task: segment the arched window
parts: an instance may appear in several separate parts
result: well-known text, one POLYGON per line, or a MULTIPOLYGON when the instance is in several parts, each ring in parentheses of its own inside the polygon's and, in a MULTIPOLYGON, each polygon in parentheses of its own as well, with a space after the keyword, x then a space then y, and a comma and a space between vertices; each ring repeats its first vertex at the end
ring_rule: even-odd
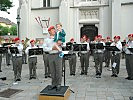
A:
POLYGON ((43 0, 43 7, 50 7, 50 0, 43 0))

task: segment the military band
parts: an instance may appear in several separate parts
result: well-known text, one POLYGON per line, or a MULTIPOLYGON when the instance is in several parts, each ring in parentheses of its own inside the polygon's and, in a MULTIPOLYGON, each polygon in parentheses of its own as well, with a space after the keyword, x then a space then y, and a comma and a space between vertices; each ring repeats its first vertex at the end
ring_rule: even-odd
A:
MULTIPOLYGON (((67 36, 63 28, 62 30, 62 26, 60 23, 56 25, 56 29, 53 25, 48 28, 49 35, 44 40, 42 44, 41 42, 41 46, 37 46, 35 40, 30 40, 30 45, 28 45, 28 43, 29 39, 27 37, 25 41, 23 39, 20 44, 20 38, 15 38, 14 41, 15 44, 9 45, 6 46, 9 47, 17 47, 19 52, 19 54, 11 54, 9 51, 6 55, 6 61, 7 65, 10 65, 10 59, 12 59, 13 68, 14 74, 14 80, 17 81, 21 81, 22 64, 27 64, 27 58, 28 56, 29 74, 29 79, 36 79, 37 77, 36 71, 37 65, 37 56, 33 55, 29 55, 29 50, 31 49, 38 48, 42 47, 44 52, 43 54, 44 68, 44 72, 45 78, 49 78, 48 77, 52 79, 51 86, 49 89, 54 89, 55 87, 57 91, 59 91, 62 83, 62 74, 63 70, 62 70, 64 62, 62 54, 62 45, 66 44, 65 36, 67 36)), ((77 53, 81 54, 80 55, 81 72, 80 75, 89 75, 88 71, 90 59, 89 61, 90 54, 90 50, 92 52, 91 53, 94 58, 95 68, 96 74, 96 78, 101 78, 103 66, 103 62, 105 61, 105 67, 111 67, 112 69, 112 73, 111 77, 118 77, 120 69, 120 61, 122 48, 126 55, 125 58, 126 69, 127 71, 127 77, 124 79, 133 80, 133 52, 129 50, 129 48, 133 48, 133 34, 129 34, 127 43, 122 47, 122 43, 120 41, 120 36, 116 36, 114 37, 114 41, 112 41, 110 37, 105 38, 107 39, 102 39, 102 35, 100 35, 96 36, 94 41, 93 42, 88 40, 89 37, 85 36, 87 35, 83 35, 81 39, 80 44, 86 44, 87 46, 87 50, 85 51, 79 51, 77 52, 73 51, 73 49, 69 51, 69 55, 70 53, 71 55, 69 59, 69 68, 71 77, 76 75, 77 61, 77 57, 78 59, 77 53), (102 49, 96 48, 93 50, 91 50, 90 46, 91 43, 95 44, 99 44, 99 43, 103 44, 103 48, 102 49), (118 51, 109 51, 105 49, 105 46, 114 46, 120 50, 118 51)), ((0 72, 2 72, 2 66, 1 66, 3 54, 0 54, 0 72)), ((71 38, 69 42, 72 46, 72 49, 75 43, 74 38, 71 38)), ((0 47, 2 47, 2 44, 0 40, 0 47)), ((10 41, 5 40, 8 44, 9 42, 10 41)))

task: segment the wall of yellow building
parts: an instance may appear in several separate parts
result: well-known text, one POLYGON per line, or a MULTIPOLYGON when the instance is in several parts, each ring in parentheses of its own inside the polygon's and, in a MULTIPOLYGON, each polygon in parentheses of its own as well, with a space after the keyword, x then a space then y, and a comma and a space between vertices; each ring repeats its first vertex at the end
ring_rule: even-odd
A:
POLYGON ((10 29, 12 25, 8 25, 4 23, 1 23, 0 21, 0 25, 4 27, 9 27, 10 29))

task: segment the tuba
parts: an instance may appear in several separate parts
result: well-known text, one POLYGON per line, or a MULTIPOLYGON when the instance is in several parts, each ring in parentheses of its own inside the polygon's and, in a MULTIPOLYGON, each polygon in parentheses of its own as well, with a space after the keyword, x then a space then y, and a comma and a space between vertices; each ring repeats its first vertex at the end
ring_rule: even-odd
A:
POLYGON ((27 44, 30 39, 28 39, 27 36, 23 44, 23 50, 27 50, 26 49, 28 46, 28 44, 27 44))

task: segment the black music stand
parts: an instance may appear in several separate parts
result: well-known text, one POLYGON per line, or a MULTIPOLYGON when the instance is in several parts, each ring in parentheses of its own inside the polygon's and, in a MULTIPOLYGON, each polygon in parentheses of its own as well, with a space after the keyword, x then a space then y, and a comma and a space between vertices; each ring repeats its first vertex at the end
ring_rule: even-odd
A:
POLYGON ((73 47, 73 51, 87 51, 87 44, 74 44, 73 47))
POLYGON ((129 48, 127 49, 133 53, 133 48, 129 48))
POLYGON ((72 49, 72 44, 66 44, 66 46, 62 47, 62 51, 71 51, 72 49))
POLYGON ((0 54, 3 54, 8 53, 8 47, 0 47, 0 54))
POLYGON ((112 51, 121 51, 115 46, 104 46, 107 50, 112 51))
POLYGON ((103 43, 91 43, 90 45, 90 49, 104 49, 103 43))
POLYGON ((3 43, 2 45, 3 47, 14 44, 16 43, 3 43))
POLYGON ((29 49, 29 56, 34 55, 43 55, 43 48, 36 48, 32 49, 29 49))
MULTIPOLYGON (((63 57, 64 61, 63 59, 64 63, 64 67, 63 65, 64 69, 63 71, 64 73, 64 86, 66 86, 65 81, 66 83, 66 76, 65 78, 66 71, 65 60, 67 60, 71 57, 71 53, 67 52, 69 53, 65 53, 63 57)), ((66 48, 70 49, 68 50, 67 51, 73 50, 72 49, 72 45, 70 46, 71 45, 66 45, 66 48)), ((70 89, 71 92, 74 93, 74 91, 70 89)), ((64 50, 62 51, 66 51, 66 50, 67 49, 64 50)))
POLYGON ((18 48, 16 47, 11 47, 9 48, 11 53, 12 54, 16 54, 14 55, 19 54, 18 48))

